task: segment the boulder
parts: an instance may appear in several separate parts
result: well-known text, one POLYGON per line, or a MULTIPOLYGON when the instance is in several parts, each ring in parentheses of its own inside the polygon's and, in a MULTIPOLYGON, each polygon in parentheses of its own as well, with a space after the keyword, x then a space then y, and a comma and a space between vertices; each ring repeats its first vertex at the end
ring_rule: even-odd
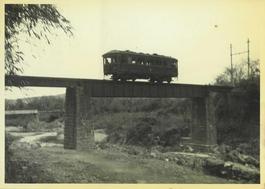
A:
POLYGON ((233 163, 232 170, 231 168, 233 178, 239 180, 243 179, 249 181, 255 182, 259 182, 260 178, 260 173, 258 169, 250 167, 237 163, 233 163))
POLYGON ((225 163, 223 160, 219 159, 218 159, 209 158, 205 160, 205 164, 204 167, 205 171, 212 175, 214 175, 219 176, 223 174, 223 170, 225 163))
POLYGON ((227 155, 227 159, 234 162, 240 163, 246 165, 252 165, 256 167, 259 167, 259 161, 254 158, 251 156, 240 153, 238 150, 234 150, 230 151, 227 155))
POLYGON ((229 179, 241 180, 245 180, 248 182, 259 182, 260 178, 260 174, 258 169, 254 167, 255 168, 247 166, 246 166, 242 164, 229 161, 225 161, 218 159, 214 159, 210 158, 205 161, 205 165, 204 168, 206 172, 212 175, 218 176, 229 179))

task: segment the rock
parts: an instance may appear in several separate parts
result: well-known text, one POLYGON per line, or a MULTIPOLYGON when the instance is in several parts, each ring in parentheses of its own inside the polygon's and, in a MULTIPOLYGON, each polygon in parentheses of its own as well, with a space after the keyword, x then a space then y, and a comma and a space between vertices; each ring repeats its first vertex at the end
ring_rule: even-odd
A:
POLYGON ((175 157, 174 160, 177 164, 180 160, 178 159, 180 158, 175 157))
POLYGON ((58 133, 57 138, 57 140, 64 140, 64 134, 62 133, 58 133))
POLYGON ((156 153, 152 152, 151 151, 150 155, 152 158, 156 158, 157 157, 156 153))
POLYGON ((22 166, 22 170, 27 170, 29 168, 26 166, 22 166))
POLYGON ((195 150, 190 146, 187 146, 187 151, 192 152, 195 150))
POLYGON ((233 150, 229 152, 227 156, 228 159, 234 162, 240 163, 245 165, 250 164, 256 167, 259 167, 259 161, 257 160, 251 156, 240 153, 238 150, 233 150))
POLYGON ((243 179, 248 180, 246 181, 250 181, 259 182, 260 178, 260 174, 258 169, 249 167, 238 163, 234 163, 232 167, 232 174, 234 178, 238 180, 243 179))
POLYGON ((225 162, 224 161, 219 159, 214 159, 210 158, 205 161, 205 165, 204 167, 206 172, 207 172, 212 175, 223 177, 228 179, 232 179, 241 180, 243 179, 247 181, 259 182, 260 174, 258 169, 243 165, 243 164, 233 162, 229 161, 225 162))
POLYGON ((224 163, 224 167, 232 167, 233 165, 233 163, 229 161, 224 163))
POLYGON ((29 144, 32 149, 36 149, 41 147, 41 143, 37 142, 35 143, 33 143, 29 144))
POLYGON ((127 153, 131 155, 138 155, 140 153, 136 148, 130 147, 126 149, 127 153))
POLYGON ((220 146, 216 145, 212 147, 210 147, 210 152, 214 154, 220 155, 221 153, 219 149, 219 147, 220 146))
POLYGON ((255 167, 259 167, 260 164, 259 161, 254 158, 250 156, 245 155, 244 158, 245 162, 248 164, 254 165, 255 167))
POLYGON ((205 160, 205 164, 204 167, 207 172, 214 175, 218 175, 223 174, 219 171, 223 169, 225 162, 223 160, 217 159, 209 158, 205 160))

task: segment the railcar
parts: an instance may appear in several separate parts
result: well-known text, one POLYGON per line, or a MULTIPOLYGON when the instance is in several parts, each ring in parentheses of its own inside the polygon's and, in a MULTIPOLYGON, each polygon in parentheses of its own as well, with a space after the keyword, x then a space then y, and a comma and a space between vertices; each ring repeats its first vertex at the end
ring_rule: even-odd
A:
POLYGON ((103 55, 103 61, 104 75, 111 75, 111 79, 115 81, 125 81, 130 80, 134 81, 137 79, 146 79, 153 83, 155 82, 160 83, 164 81, 171 82, 173 77, 178 77, 178 60, 172 57, 155 54, 150 54, 138 53, 131 51, 125 51, 113 50, 104 54, 103 55))

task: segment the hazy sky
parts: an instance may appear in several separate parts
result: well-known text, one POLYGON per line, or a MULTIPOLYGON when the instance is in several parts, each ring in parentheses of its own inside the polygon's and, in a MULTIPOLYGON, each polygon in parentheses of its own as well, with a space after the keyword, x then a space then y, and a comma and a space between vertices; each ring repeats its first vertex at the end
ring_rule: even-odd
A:
MULTIPOLYGON (((25 53, 24 75, 103 79, 102 54, 113 49, 150 53, 155 53, 174 57, 179 60, 179 79, 173 81, 179 83, 210 84, 217 75, 223 71, 225 67, 230 65, 229 44, 232 43, 235 51, 245 51, 247 38, 250 38, 250 59, 259 59, 261 54, 261 44, 264 38, 264 0, 240 0, 220 1, 214 0, 206 1, 202 0, 198 1, 177 0, 149 1, 140 0, 126 1, 91 1, 79 0, 64 1, 60 0, 56 5, 59 10, 72 24, 74 36, 70 38, 58 31, 58 37, 51 36, 51 46, 44 41, 29 39, 25 36, 20 35, 22 49, 25 53), (23 41, 30 40, 30 45, 23 41)), ((15 98, 20 97, 58 94, 63 93, 65 89, 37 88, 31 90, 6 92, 6 98, 15 98)), ((247 54, 235 57, 235 63, 238 63, 247 57, 247 54)))

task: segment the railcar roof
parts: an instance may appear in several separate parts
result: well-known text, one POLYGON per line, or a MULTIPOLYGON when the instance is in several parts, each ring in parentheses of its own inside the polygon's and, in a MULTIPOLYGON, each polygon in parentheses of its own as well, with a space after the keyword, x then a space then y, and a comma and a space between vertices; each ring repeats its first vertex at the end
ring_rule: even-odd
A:
POLYGON ((126 50, 127 51, 116 50, 112 50, 108 52, 104 54, 103 53, 103 57, 105 57, 109 55, 120 54, 125 54, 129 55, 127 54, 138 56, 144 56, 148 57, 146 56, 151 57, 149 56, 153 57, 158 58, 163 58, 176 60, 178 60, 174 58, 169 56, 159 55, 155 53, 153 54, 144 53, 140 52, 139 53, 137 52, 126 50))

